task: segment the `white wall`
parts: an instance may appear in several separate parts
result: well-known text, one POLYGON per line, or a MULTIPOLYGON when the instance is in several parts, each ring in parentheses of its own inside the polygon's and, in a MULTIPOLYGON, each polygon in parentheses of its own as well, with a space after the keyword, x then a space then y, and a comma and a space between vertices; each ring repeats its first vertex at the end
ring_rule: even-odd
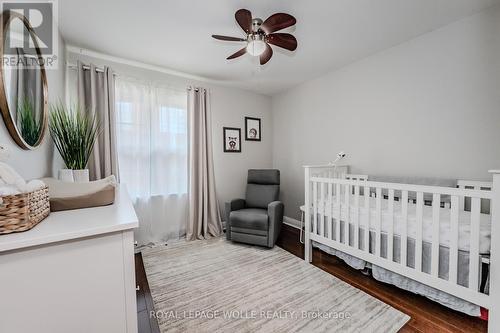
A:
MULTIPOLYGON (((100 67, 104 65, 109 66, 120 75, 132 77, 145 80, 186 87, 190 85, 198 85, 209 89, 211 94, 212 128, 216 185, 219 201, 223 210, 224 202, 231 199, 244 197, 247 171, 250 168, 270 168, 272 164, 272 136, 271 97, 239 89, 222 86, 206 82, 201 82, 146 69, 76 53, 70 52, 68 56, 68 63, 75 64, 78 59, 87 64, 93 63, 100 67), (242 129, 242 153, 223 153, 223 127, 238 127, 242 129), (257 142, 244 141, 244 116, 257 117, 262 119, 262 142, 257 142)), ((70 84, 76 82, 70 74, 70 84)))
MULTIPOLYGON (((21 149, 12 139, 5 126, 2 120, 2 125, 0 125, 0 143, 8 148, 10 152, 10 159, 6 162, 19 172, 24 178, 29 179, 51 176, 53 171, 53 161, 55 160, 57 165, 58 157, 54 152, 54 147, 48 131, 47 132, 41 145, 36 149, 29 151, 21 149)), ((64 100, 64 91, 65 81, 64 70, 65 66, 64 47, 64 42, 59 34, 59 61, 57 69, 46 68, 48 87, 48 91, 49 103, 57 102, 60 98, 64 100)))
POLYGON ((376 175, 415 176, 491 180, 487 170, 500 167, 500 7, 462 20, 404 43, 294 88, 273 98, 273 165, 282 171, 282 194, 288 216, 299 218, 298 206, 303 202, 303 165, 325 163, 334 159, 337 151, 344 150, 350 155, 346 162, 353 167, 353 171, 376 175))
POLYGON ((244 198, 248 168, 272 168, 272 132, 271 99, 265 96, 241 90, 218 87, 211 87, 211 93, 213 118, 212 123, 213 129, 214 163, 218 196, 221 203, 237 198, 244 198), (223 153, 223 127, 241 127, 242 141, 242 153, 223 153), (258 142, 250 141, 245 141, 245 127, 244 120, 245 116, 261 118, 262 134, 261 132, 262 141, 258 142))

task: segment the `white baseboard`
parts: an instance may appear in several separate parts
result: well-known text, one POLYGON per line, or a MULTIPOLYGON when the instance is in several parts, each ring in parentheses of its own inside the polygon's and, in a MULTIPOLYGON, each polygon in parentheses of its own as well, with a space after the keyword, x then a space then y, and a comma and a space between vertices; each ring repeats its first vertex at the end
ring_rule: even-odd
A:
POLYGON ((283 223, 289 226, 293 227, 297 229, 301 229, 302 223, 302 222, 296 219, 286 216, 284 216, 283 223))

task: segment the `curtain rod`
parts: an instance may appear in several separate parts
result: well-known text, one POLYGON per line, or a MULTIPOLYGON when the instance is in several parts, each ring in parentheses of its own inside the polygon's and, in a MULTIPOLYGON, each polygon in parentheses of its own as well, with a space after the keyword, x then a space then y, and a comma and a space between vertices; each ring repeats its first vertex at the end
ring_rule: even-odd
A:
MULTIPOLYGON (((74 64, 67 64, 67 66, 69 69, 76 70, 78 69, 78 66, 74 64)), ((104 69, 97 67, 95 67, 95 71, 99 73, 104 73, 104 69)), ((83 69, 86 70, 90 70, 91 68, 91 67, 87 65, 83 65, 83 69)), ((114 72, 113 73, 114 76, 118 76, 118 74, 114 72)))
MULTIPOLYGON (((187 89, 188 91, 193 90, 197 92, 201 91, 200 90, 200 88, 194 88, 192 86, 188 86, 187 89)), ((202 88, 201 88, 202 89, 203 89, 205 93, 207 90, 202 88)))

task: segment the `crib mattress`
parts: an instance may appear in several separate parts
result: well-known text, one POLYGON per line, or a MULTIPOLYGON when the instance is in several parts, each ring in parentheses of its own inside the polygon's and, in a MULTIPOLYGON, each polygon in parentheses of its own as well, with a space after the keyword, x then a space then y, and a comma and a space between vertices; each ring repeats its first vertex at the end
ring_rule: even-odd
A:
MULTIPOLYGON (((390 223, 393 223, 393 231, 395 236, 400 236, 403 229, 403 219, 401 205, 400 201, 394 201, 394 221, 392 221, 388 209, 388 200, 381 200, 382 204, 381 233, 388 234, 390 223)), ((470 247, 471 227, 471 213, 466 211, 459 212, 459 233, 458 248, 462 251, 469 251, 470 247)), ((439 208, 440 224, 439 242, 441 246, 450 247, 451 231, 451 208, 439 208)), ((489 254, 491 245, 491 216, 487 214, 480 214, 480 254, 489 254)), ((370 231, 375 231, 374 226, 377 214, 376 207, 376 198, 370 197, 370 207, 369 211, 364 206, 365 196, 359 196, 359 223, 360 229, 366 229, 366 217, 369 212, 370 215, 370 231)), ((432 231, 433 217, 433 208, 430 206, 423 206, 423 220, 422 233, 423 241, 431 243, 433 239, 432 231)), ((416 221, 416 204, 412 203, 408 203, 407 226, 407 234, 410 239, 416 239, 417 224, 416 221)), ((318 214, 323 211, 326 217, 337 216, 339 208, 334 195, 332 202, 325 200, 319 200, 318 205, 318 214)), ((354 205, 355 195, 350 196, 349 213, 345 203, 345 196, 341 197, 341 221, 345 221, 348 213, 350 223, 353 223, 356 213, 354 205)), ((304 205, 300 208, 304 211, 304 205)), ((325 225, 325 234, 327 229, 325 225)))

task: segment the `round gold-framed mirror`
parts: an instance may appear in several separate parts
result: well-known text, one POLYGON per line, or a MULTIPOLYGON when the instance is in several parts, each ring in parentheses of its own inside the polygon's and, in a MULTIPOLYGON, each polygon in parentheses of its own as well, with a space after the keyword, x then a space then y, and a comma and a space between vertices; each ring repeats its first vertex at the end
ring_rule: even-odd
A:
POLYGON ((2 26, 2 40, 0 44, 0 54, 2 61, 0 65, 0 110, 5 124, 13 140, 23 149, 30 150, 39 146, 42 142, 46 132, 48 123, 48 95, 47 80, 43 57, 36 34, 29 21, 25 16, 13 11, 5 11, 0 16, 0 22, 2 26))

